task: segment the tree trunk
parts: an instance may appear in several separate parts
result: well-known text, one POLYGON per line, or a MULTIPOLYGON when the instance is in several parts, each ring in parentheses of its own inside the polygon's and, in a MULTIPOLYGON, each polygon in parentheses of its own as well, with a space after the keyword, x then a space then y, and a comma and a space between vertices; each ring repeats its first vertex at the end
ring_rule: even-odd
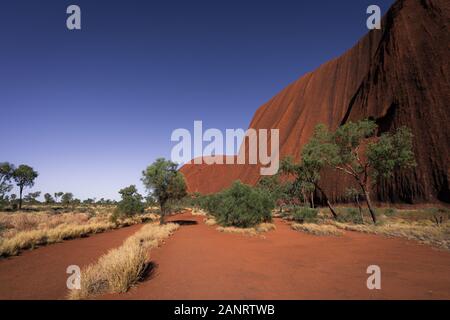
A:
POLYGON ((165 205, 161 205, 160 211, 161 209, 160 218, 160 223, 161 225, 165 223, 164 219, 165 217, 165 205))
POLYGON ((328 199, 328 198, 323 190, 317 185, 315 185, 317 189, 321 192, 332 214, 334 219, 337 219, 338 216, 336 212, 328 199))
POLYGON ((306 194, 304 190, 302 188, 302 194, 303 200, 302 198, 304 206, 306 207, 307 202, 308 202, 306 194))
POLYGON ((20 186, 19 189, 19 210, 23 209, 22 208, 22 200, 23 186, 20 186))
POLYGON ((372 206, 372 205, 369 193, 366 189, 364 185, 362 184, 360 184, 361 187, 364 193, 366 199, 367 205, 373 221, 374 223, 375 225, 377 221, 375 212, 372 206))
POLYGON ((310 196, 311 200, 311 207, 314 208, 315 207, 314 200, 314 192, 311 192, 310 196))

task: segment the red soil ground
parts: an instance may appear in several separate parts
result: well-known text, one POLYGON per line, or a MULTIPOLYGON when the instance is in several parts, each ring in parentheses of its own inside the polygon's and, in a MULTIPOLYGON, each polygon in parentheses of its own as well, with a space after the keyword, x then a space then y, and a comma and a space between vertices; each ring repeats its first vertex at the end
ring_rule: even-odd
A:
POLYGON ((107 252, 109 249, 120 246, 125 239, 137 231, 142 225, 136 225, 124 228, 90 236, 90 237, 66 241, 36 249, 32 251, 25 251, 19 256, 4 259, 0 259, 0 299, 65 299, 68 293, 66 285, 66 281, 69 275, 66 272, 66 268, 70 265, 77 265, 82 267, 96 261, 98 257, 107 252))
POLYGON ((318 237, 294 231, 283 221, 275 220, 277 230, 267 233, 264 238, 222 233, 204 224, 201 217, 185 214, 171 217, 171 220, 187 220, 196 221, 197 225, 184 225, 161 247, 152 251, 151 255, 155 268, 149 278, 126 294, 107 296, 112 299, 450 299, 450 253, 438 250, 402 239, 389 239, 383 237, 350 232, 341 237, 318 237), (373 263, 381 267, 382 277, 381 290, 368 290, 366 286, 367 275, 366 268, 373 263))
MULTIPOLYGON (((202 223, 203 217, 195 217, 189 214, 173 216, 170 220, 190 220, 198 223, 193 225, 184 225, 159 248, 152 250, 151 255, 155 268, 143 282, 125 294, 101 297, 111 299, 384 299, 450 299, 450 253, 423 246, 411 241, 347 232, 343 237, 318 237, 294 231, 281 220, 275 220, 277 230, 267 233, 264 238, 222 233, 202 223), (368 290, 366 286, 366 267, 373 264, 380 265, 382 274, 381 290, 368 290)), ((64 299, 67 293, 65 286, 66 279, 65 268, 70 264, 86 265, 110 248, 119 246, 126 237, 138 230, 139 226, 113 231, 83 239, 68 241, 24 253, 20 256, 0 261, 0 299, 64 299)))

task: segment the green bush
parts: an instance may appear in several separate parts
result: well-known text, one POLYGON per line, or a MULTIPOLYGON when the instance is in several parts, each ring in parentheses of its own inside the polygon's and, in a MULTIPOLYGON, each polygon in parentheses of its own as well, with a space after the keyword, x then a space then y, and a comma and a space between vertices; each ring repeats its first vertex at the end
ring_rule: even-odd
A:
POLYGON ((142 203, 143 198, 137 191, 136 186, 132 185, 119 191, 123 199, 118 203, 115 213, 119 216, 129 216, 140 213, 144 213, 145 206, 143 202, 142 203))
POLYGON ((361 215, 358 209, 354 208, 344 208, 343 210, 339 210, 339 213, 337 219, 339 222, 343 222, 357 224, 363 224, 363 220, 361 215))
POLYGON ((291 213, 293 218, 296 222, 303 223, 317 222, 319 210, 314 208, 304 207, 298 207, 294 209, 293 209, 291 213))
POLYGON ((201 202, 204 209, 215 217, 216 221, 223 226, 232 226, 245 228, 254 226, 262 222, 266 222, 271 221, 271 212, 274 207, 274 200, 266 191, 243 184, 237 180, 229 189, 217 194, 205 196, 201 202))

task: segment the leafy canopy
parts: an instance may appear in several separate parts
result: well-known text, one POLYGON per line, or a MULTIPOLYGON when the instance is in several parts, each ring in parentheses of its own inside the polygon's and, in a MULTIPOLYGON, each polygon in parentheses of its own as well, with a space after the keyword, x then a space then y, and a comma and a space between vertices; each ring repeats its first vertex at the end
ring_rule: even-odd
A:
POLYGON ((183 175, 177 171, 177 164, 163 158, 159 158, 151 165, 146 168, 143 172, 142 182, 149 191, 157 200, 163 212, 167 201, 180 199, 187 195, 186 184, 183 175))
POLYGON ((145 207, 143 201, 142 203, 143 197, 137 191, 135 185, 131 185, 128 187, 124 188, 119 191, 122 199, 118 204, 117 209, 118 213, 129 216, 135 214, 144 212, 145 207))

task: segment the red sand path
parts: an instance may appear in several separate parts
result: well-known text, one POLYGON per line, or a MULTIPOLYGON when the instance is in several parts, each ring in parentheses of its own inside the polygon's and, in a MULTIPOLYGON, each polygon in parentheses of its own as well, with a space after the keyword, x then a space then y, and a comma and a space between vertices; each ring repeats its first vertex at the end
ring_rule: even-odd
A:
POLYGON ((97 260, 99 256, 107 252, 109 249, 120 246, 125 239, 139 229, 142 225, 136 225, 120 229, 113 230, 83 238, 72 240, 46 246, 30 251, 25 251, 19 256, 4 259, 0 259, 0 299, 65 299, 67 295, 66 281, 69 275, 66 272, 66 268, 70 265, 77 265, 82 267, 97 260))
MULTIPOLYGON (((318 237, 291 230, 284 222, 276 220, 277 230, 267 233, 264 238, 222 233, 202 223, 203 217, 195 217, 189 214, 172 216, 170 220, 187 220, 196 221, 197 225, 184 225, 159 248, 152 250, 151 257, 156 267, 148 278, 126 294, 106 296, 112 299, 335 299, 419 299, 450 299, 450 253, 402 239, 389 239, 383 237, 350 232, 341 237, 318 237), (366 267, 372 264, 380 265, 382 273, 382 291, 369 291, 366 287, 366 267)), ((119 246, 125 238, 138 230, 139 225, 92 236, 88 238, 68 241, 26 252, 20 256, 0 261, 0 299, 65 299, 67 292, 65 286, 66 279, 65 268, 71 264, 85 265, 95 260, 110 248, 119 246)))
POLYGON ((184 225, 161 247, 151 252, 152 261, 156 264, 152 276, 126 294, 107 296, 113 299, 374 299, 386 298, 391 299, 450 299, 450 253, 438 250, 403 239, 391 239, 379 236, 348 232, 343 237, 318 237, 291 230, 289 226, 279 220, 275 221, 278 230, 267 233, 265 238, 222 233, 216 231, 214 227, 204 225, 201 217, 185 214, 172 217, 171 220, 189 220, 198 221, 197 225, 184 225), (366 286, 367 275, 366 268, 373 264, 380 265, 382 274, 382 289, 370 291, 366 286))

